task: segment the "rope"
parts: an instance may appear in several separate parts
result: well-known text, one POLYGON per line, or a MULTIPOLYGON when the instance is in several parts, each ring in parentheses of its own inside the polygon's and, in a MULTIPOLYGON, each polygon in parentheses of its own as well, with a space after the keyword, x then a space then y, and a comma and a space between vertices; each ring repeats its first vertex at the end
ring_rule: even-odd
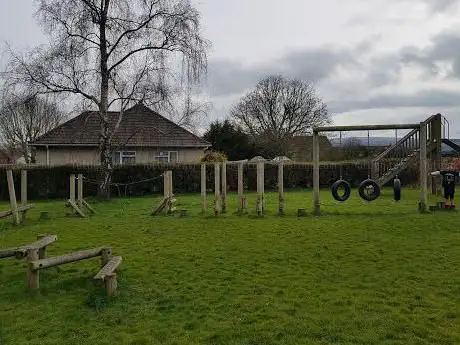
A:
MULTIPOLYGON (((147 182, 154 181, 163 177, 164 176, 163 174, 156 177, 151 178, 137 181, 126 183, 116 182, 112 182, 108 185, 117 187, 121 186, 126 187, 132 185, 143 183, 147 182)), ((99 185, 100 183, 100 181, 94 180, 84 177, 83 178, 89 183, 91 183, 99 185)))

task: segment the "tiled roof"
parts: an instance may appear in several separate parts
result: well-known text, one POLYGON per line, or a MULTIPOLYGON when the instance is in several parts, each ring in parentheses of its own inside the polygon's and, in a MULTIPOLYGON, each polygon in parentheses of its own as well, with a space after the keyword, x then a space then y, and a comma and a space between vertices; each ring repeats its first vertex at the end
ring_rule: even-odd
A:
MULTIPOLYGON (((125 111, 119 127, 113 139, 113 144, 123 146, 150 147, 210 147, 209 143, 181 127, 152 110, 141 104, 139 104, 125 111)), ((49 145, 84 145, 91 146, 99 144, 100 124, 100 120, 97 112, 85 112, 76 117, 55 128, 31 143, 32 146, 49 145)), ((110 127, 113 129, 118 119, 119 112, 108 112, 110 127)))

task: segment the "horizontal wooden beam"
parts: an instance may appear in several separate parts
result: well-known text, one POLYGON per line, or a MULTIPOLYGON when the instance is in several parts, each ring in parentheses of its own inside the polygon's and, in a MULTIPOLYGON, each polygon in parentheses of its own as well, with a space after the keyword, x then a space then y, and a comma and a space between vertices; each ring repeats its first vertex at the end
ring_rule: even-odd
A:
POLYGON ((100 256, 103 249, 107 248, 102 247, 100 248, 90 249, 56 257, 53 257, 41 260, 38 260, 30 262, 30 268, 33 270, 43 269, 60 265, 73 262, 79 261, 95 257, 100 256))
POLYGON ((41 249, 49 245, 57 240, 57 236, 55 235, 47 235, 45 236, 39 240, 29 245, 28 245, 18 248, 15 254, 18 259, 22 258, 26 256, 28 251, 31 250, 36 250, 41 249))
POLYGON ((408 129, 413 129, 420 128, 420 123, 416 124, 389 124, 373 125, 339 126, 335 126, 317 127, 313 128, 314 133, 325 132, 329 132, 352 131, 357 131, 380 130, 385 130, 408 129))
MULTIPOLYGON (((17 209, 18 212, 22 212, 32 208, 33 206, 33 204, 29 204, 22 206, 18 206, 17 209)), ((8 211, 0 212, 0 218, 4 218, 13 215, 13 211, 11 210, 8 211)))
POLYGON ((15 256, 17 251, 20 248, 6 248, 8 249, 4 249, 0 250, 0 259, 4 258, 13 257, 15 256))

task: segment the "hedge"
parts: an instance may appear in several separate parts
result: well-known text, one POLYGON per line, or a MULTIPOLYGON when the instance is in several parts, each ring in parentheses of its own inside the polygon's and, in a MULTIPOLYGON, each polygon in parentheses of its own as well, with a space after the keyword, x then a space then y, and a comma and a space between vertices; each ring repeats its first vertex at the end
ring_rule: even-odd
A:
MULTIPOLYGON (((115 166, 113 173, 112 196, 137 196, 163 193, 163 181, 161 174, 166 170, 173 170, 174 191, 179 193, 188 192, 200 192, 200 164, 138 164, 134 165, 115 166), (142 180, 149 180, 140 183, 130 184, 142 180)), ((69 175, 81 173, 85 176, 84 191, 84 196, 97 196, 97 182, 102 174, 101 168, 97 166, 68 166, 28 166, 21 169, 28 169, 28 196, 30 200, 51 199, 59 199, 68 198, 69 192, 69 175)), ((368 164, 344 164, 340 165, 334 164, 321 166, 320 177, 320 184, 324 187, 329 186, 340 177, 341 169, 343 178, 350 182, 353 188, 369 176, 368 164)), ((302 164, 286 164, 284 172, 284 188, 312 188, 313 165, 306 163, 302 164)), ((245 164, 244 179, 245 189, 252 191, 256 190, 256 164, 245 164)), ((272 164, 265 164, 265 184, 266 190, 275 190, 277 186, 277 166, 272 164)), ((233 191, 237 190, 237 165, 229 164, 227 168, 227 183, 229 190, 233 191)), ((0 172, 0 200, 8 200, 8 191, 5 171, 8 167, 1 167, 0 172)), ((414 170, 406 170, 400 177, 404 185, 412 185, 418 182, 418 172, 414 170)), ((214 188, 214 166, 207 164, 207 186, 210 191, 214 188)), ((19 197, 20 191, 20 173, 21 167, 15 166, 14 170, 16 192, 19 197)))

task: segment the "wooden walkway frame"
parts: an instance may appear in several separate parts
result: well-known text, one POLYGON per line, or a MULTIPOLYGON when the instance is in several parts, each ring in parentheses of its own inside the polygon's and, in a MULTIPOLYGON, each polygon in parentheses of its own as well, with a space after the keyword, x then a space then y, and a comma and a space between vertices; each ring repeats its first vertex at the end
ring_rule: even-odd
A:
POLYGON ((65 264, 101 256, 101 269, 94 277, 95 280, 100 280, 104 281, 107 295, 111 297, 116 294, 117 284, 115 269, 121 264, 122 258, 120 257, 112 257, 112 249, 107 247, 101 247, 92 249, 84 250, 60 256, 47 258, 40 258, 39 252, 34 249, 30 249, 27 251, 27 255, 29 263, 28 272, 28 283, 29 289, 34 290, 39 289, 40 285, 39 280, 39 274, 40 270, 65 264))
POLYGON ((333 132, 356 131, 367 130, 365 131, 384 130, 407 129, 420 129, 420 194, 419 211, 423 213, 427 211, 428 187, 427 162, 427 121, 416 124, 394 124, 374 125, 352 126, 339 126, 319 127, 313 128, 313 214, 317 216, 321 216, 320 195, 320 155, 319 134, 322 132, 333 132))
POLYGON ((4 218, 9 216, 13 216, 15 225, 19 225, 27 219, 27 211, 34 206, 28 203, 27 196, 27 171, 22 169, 21 174, 21 204, 22 205, 18 206, 16 197, 16 193, 14 183, 14 179, 12 170, 6 170, 8 188, 10 203, 10 210, 2 212, 0 212, 0 218, 4 218))

